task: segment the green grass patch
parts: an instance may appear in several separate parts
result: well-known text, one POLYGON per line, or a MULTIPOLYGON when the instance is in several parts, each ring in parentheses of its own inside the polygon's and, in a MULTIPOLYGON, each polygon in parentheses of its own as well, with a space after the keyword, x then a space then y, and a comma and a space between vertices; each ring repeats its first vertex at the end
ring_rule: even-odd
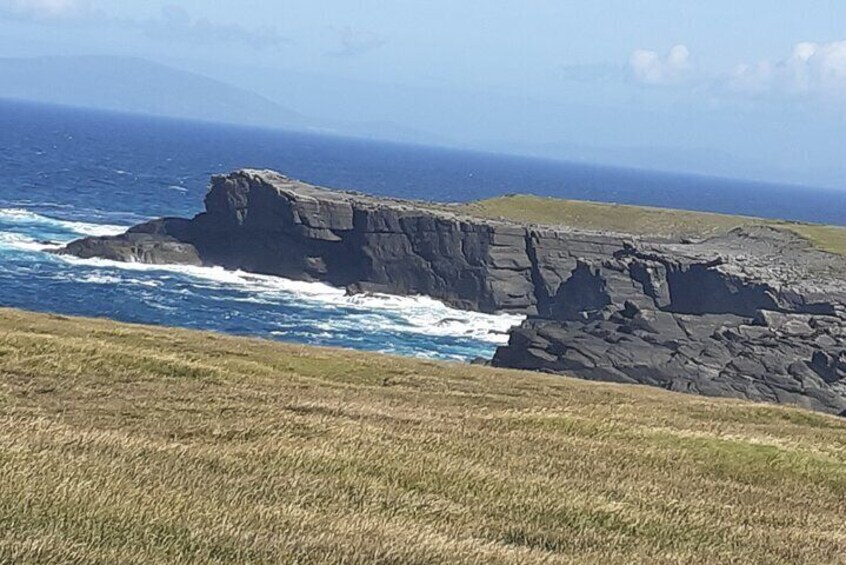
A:
POLYGON ((805 238, 818 248, 833 253, 846 254, 846 228, 842 227, 763 219, 745 216, 708 213, 650 207, 613 204, 542 197, 527 195, 510 195, 466 204, 460 210, 474 216, 554 226, 560 225, 578 229, 657 237, 677 238, 681 237, 702 238, 725 233, 736 227, 749 226, 767 226, 790 230, 805 238))

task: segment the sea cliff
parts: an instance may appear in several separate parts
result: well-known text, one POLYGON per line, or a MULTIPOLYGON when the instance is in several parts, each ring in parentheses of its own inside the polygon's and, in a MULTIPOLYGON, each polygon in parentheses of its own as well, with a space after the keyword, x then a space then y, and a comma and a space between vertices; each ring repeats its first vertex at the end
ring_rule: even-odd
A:
POLYGON ((214 178, 202 213, 191 219, 166 218, 139 225, 120 236, 83 239, 67 246, 61 253, 126 261, 215 265, 302 280, 319 280, 357 292, 427 295, 462 309, 526 314, 529 318, 492 360, 496 366, 555 372, 590 379, 647 384, 680 391, 794 404, 834 413, 846 412, 846 285, 846 260, 818 250, 792 232, 766 227, 741 228, 701 241, 682 241, 472 217, 461 207, 375 197, 315 187, 269 171, 245 170, 214 178))

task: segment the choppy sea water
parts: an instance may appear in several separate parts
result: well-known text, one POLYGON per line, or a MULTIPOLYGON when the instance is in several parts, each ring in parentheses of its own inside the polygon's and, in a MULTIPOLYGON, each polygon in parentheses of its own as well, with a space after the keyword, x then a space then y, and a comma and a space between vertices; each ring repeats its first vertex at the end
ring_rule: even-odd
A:
POLYGON ((495 316, 457 311, 429 298, 374 295, 346 296, 343 290, 324 285, 208 268, 128 264, 55 256, 48 251, 79 237, 119 233, 131 225, 155 216, 191 216, 200 210, 210 175, 244 167, 271 168, 314 183, 402 197, 462 201, 515 192, 749 214, 840 223, 846 218, 846 198, 843 193, 634 172, 408 146, 363 142, 337 138, 124 116, 0 101, 0 305, 74 315, 99 316, 125 321, 203 329, 303 343, 338 346, 421 357, 465 360, 491 356, 498 345, 506 342, 508 329, 522 320, 517 316, 495 316))
POLYGON ((339 346, 414 356, 465 360, 490 355, 496 345, 505 342, 507 329, 521 320, 515 316, 494 316, 457 311, 429 298, 374 295, 347 296, 343 290, 318 283, 307 283, 214 268, 128 264, 95 259, 87 260, 50 254, 49 250, 81 236, 120 233, 126 226, 58 220, 22 209, 0 209, 0 301, 3 305, 80 315, 109 317, 120 320, 213 330, 236 334, 255 335, 295 342, 339 346))

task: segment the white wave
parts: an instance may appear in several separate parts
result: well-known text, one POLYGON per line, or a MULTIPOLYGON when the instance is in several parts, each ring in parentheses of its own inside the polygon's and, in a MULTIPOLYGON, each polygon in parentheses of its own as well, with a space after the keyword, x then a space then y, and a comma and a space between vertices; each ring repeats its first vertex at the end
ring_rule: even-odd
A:
POLYGON ((103 285, 111 285, 124 283, 125 281, 122 277, 97 273, 74 277, 75 282, 103 285))
POLYGON ((508 314, 487 314, 458 310, 432 298, 420 296, 407 297, 381 294, 348 295, 344 290, 323 283, 297 281, 278 277, 226 270, 219 267, 203 267, 180 265, 154 265, 138 263, 125 263, 99 259, 84 259, 60 255, 59 260, 81 265, 132 271, 168 273, 192 278, 200 287, 238 290, 246 295, 238 300, 261 303, 270 306, 292 300, 324 308, 342 308, 348 311, 322 324, 318 329, 337 334, 346 328, 361 331, 408 333, 438 337, 463 337, 495 344, 506 344, 508 330, 522 322, 525 316, 508 314))
POLYGON ((94 272, 92 273, 86 273, 79 276, 70 275, 73 280, 80 283, 102 285, 128 285, 154 288, 161 287, 161 281, 129 278, 113 274, 109 274, 100 272, 94 272))
POLYGON ((61 220, 41 215, 25 209, 17 208, 5 208, 0 210, 0 219, 12 223, 22 223, 58 227, 82 236, 104 236, 117 235, 125 232, 128 228, 124 226, 73 221, 61 220))
POLYGON ((391 295, 373 294, 365 295, 345 296, 339 304, 348 308, 355 308, 356 312, 329 321, 316 324, 318 328, 328 330, 345 329, 377 333, 411 333, 436 337, 461 337, 503 345, 507 343, 509 330, 523 321, 525 316, 504 314, 492 315, 455 309, 435 299, 421 296, 405 297, 391 295))
MULTIPOLYGON (((437 300, 422 296, 408 297, 380 294, 349 295, 342 289, 318 282, 305 282, 214 267, 201 267, 178 265, 153 265, 59 256, 57 260, 99 268, 96 272, 82 275, 77 281, 92 284, 125 284, 156 287, 161 282, 143 277, 128 278, 102 271, 135 271, 183 276, 192 279, 192 284, 200 288, 234 290, 244 294, 231 300, 261 304, 271 309, 275 306, 294 302, 328 310, 344 310, 320 328, 324 332, 338 334, 347 331, 425 335, 435 337, 461 337, 496 344, 505 344, 509 328, 521 323, 525 317, 505 314, 491 315, 454 309, 437 300)), ((127 229, 122 226, 61 220, 51 218, 20 208, 0 209, 0 219, 12 223, 59 228, 80 236, 104 236, 122 233, 127 229)), ((0 232, 0 246, 36 252, 57 249, 61 244, 43 243, 32 237, 14 232, 0 232)))
POLYGON ((40 242, 30 237, 21 234, 10 232, 0 232, 0 248, 8 248, 26 251, 39 252, 59 249, 63 245, 56 243, 48 243, 40 242))
POLYGON ((35 213, 25 209, 17 208, 7 208, 3 209, 0 209, 0 215, 10 219, 18 219, 16 218, 33 220, 41 217, 35 213))
POLYGON ((119 235, 126 232, 128 227, 124 226, 105 224, 98 224, 82 222, 52 220, 63 227, 80 235, 96 237, 119 235))

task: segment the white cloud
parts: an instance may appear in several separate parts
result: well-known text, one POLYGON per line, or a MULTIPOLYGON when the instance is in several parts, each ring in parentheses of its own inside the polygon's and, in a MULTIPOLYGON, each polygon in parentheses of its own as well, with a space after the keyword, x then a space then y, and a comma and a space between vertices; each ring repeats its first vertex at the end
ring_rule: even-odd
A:
POLYGON ((41 20, 67 19, 71 18, 86 17, 94 12, 91 2, 87 0, 0 0, 0 12, 12 17, 23 19, 41 20))
POLYGON ((628 66, 631 76, 638 82, 649 85, 669 85, 683 83, 690 79, 694 70, 690 50, 684 45, 675 45, 665 56, 654 50, 638 49, 631 55, 628 66))
POLYGON ((756 63, 741 63, 728 72, 708 74, 694 65, 690 51, 685 45, 677 45, 664 55, 655 51, 643 49, 636 50, 629 59, 628 71, 631 78, 642 85, 667 86, 703 87, 712 94, 727 96, 737 96, 806 98, 839 102, 846 98, 846 40, 830 42, 804 42, 796 44, 790 54, 786 58, 762 60, 756 63))
POLYGON ((745 94, 763 94, 841 96, 846 94, 846 40, 826 43, 817 43, 807 42, 796 44, 790 57, 775 61, 765 60, 753 65, 745 64, 738 65, 729 77, 728 86, 733 91, 745 94))
POLYGON ((115 17, 94 8, 93 0, 0 0, 0 17, 59 26, 73 25, 90 27, 95 26, 109 26, 142 34, 157 41, 202 44, 243 44, 255 49, 276 48, 290 41, 271 26, 246 26, 236 22, 218 23, 202 17, 195 17, 181 6, 168 4, 163 6, 158 17, 143 19, 115 17))

